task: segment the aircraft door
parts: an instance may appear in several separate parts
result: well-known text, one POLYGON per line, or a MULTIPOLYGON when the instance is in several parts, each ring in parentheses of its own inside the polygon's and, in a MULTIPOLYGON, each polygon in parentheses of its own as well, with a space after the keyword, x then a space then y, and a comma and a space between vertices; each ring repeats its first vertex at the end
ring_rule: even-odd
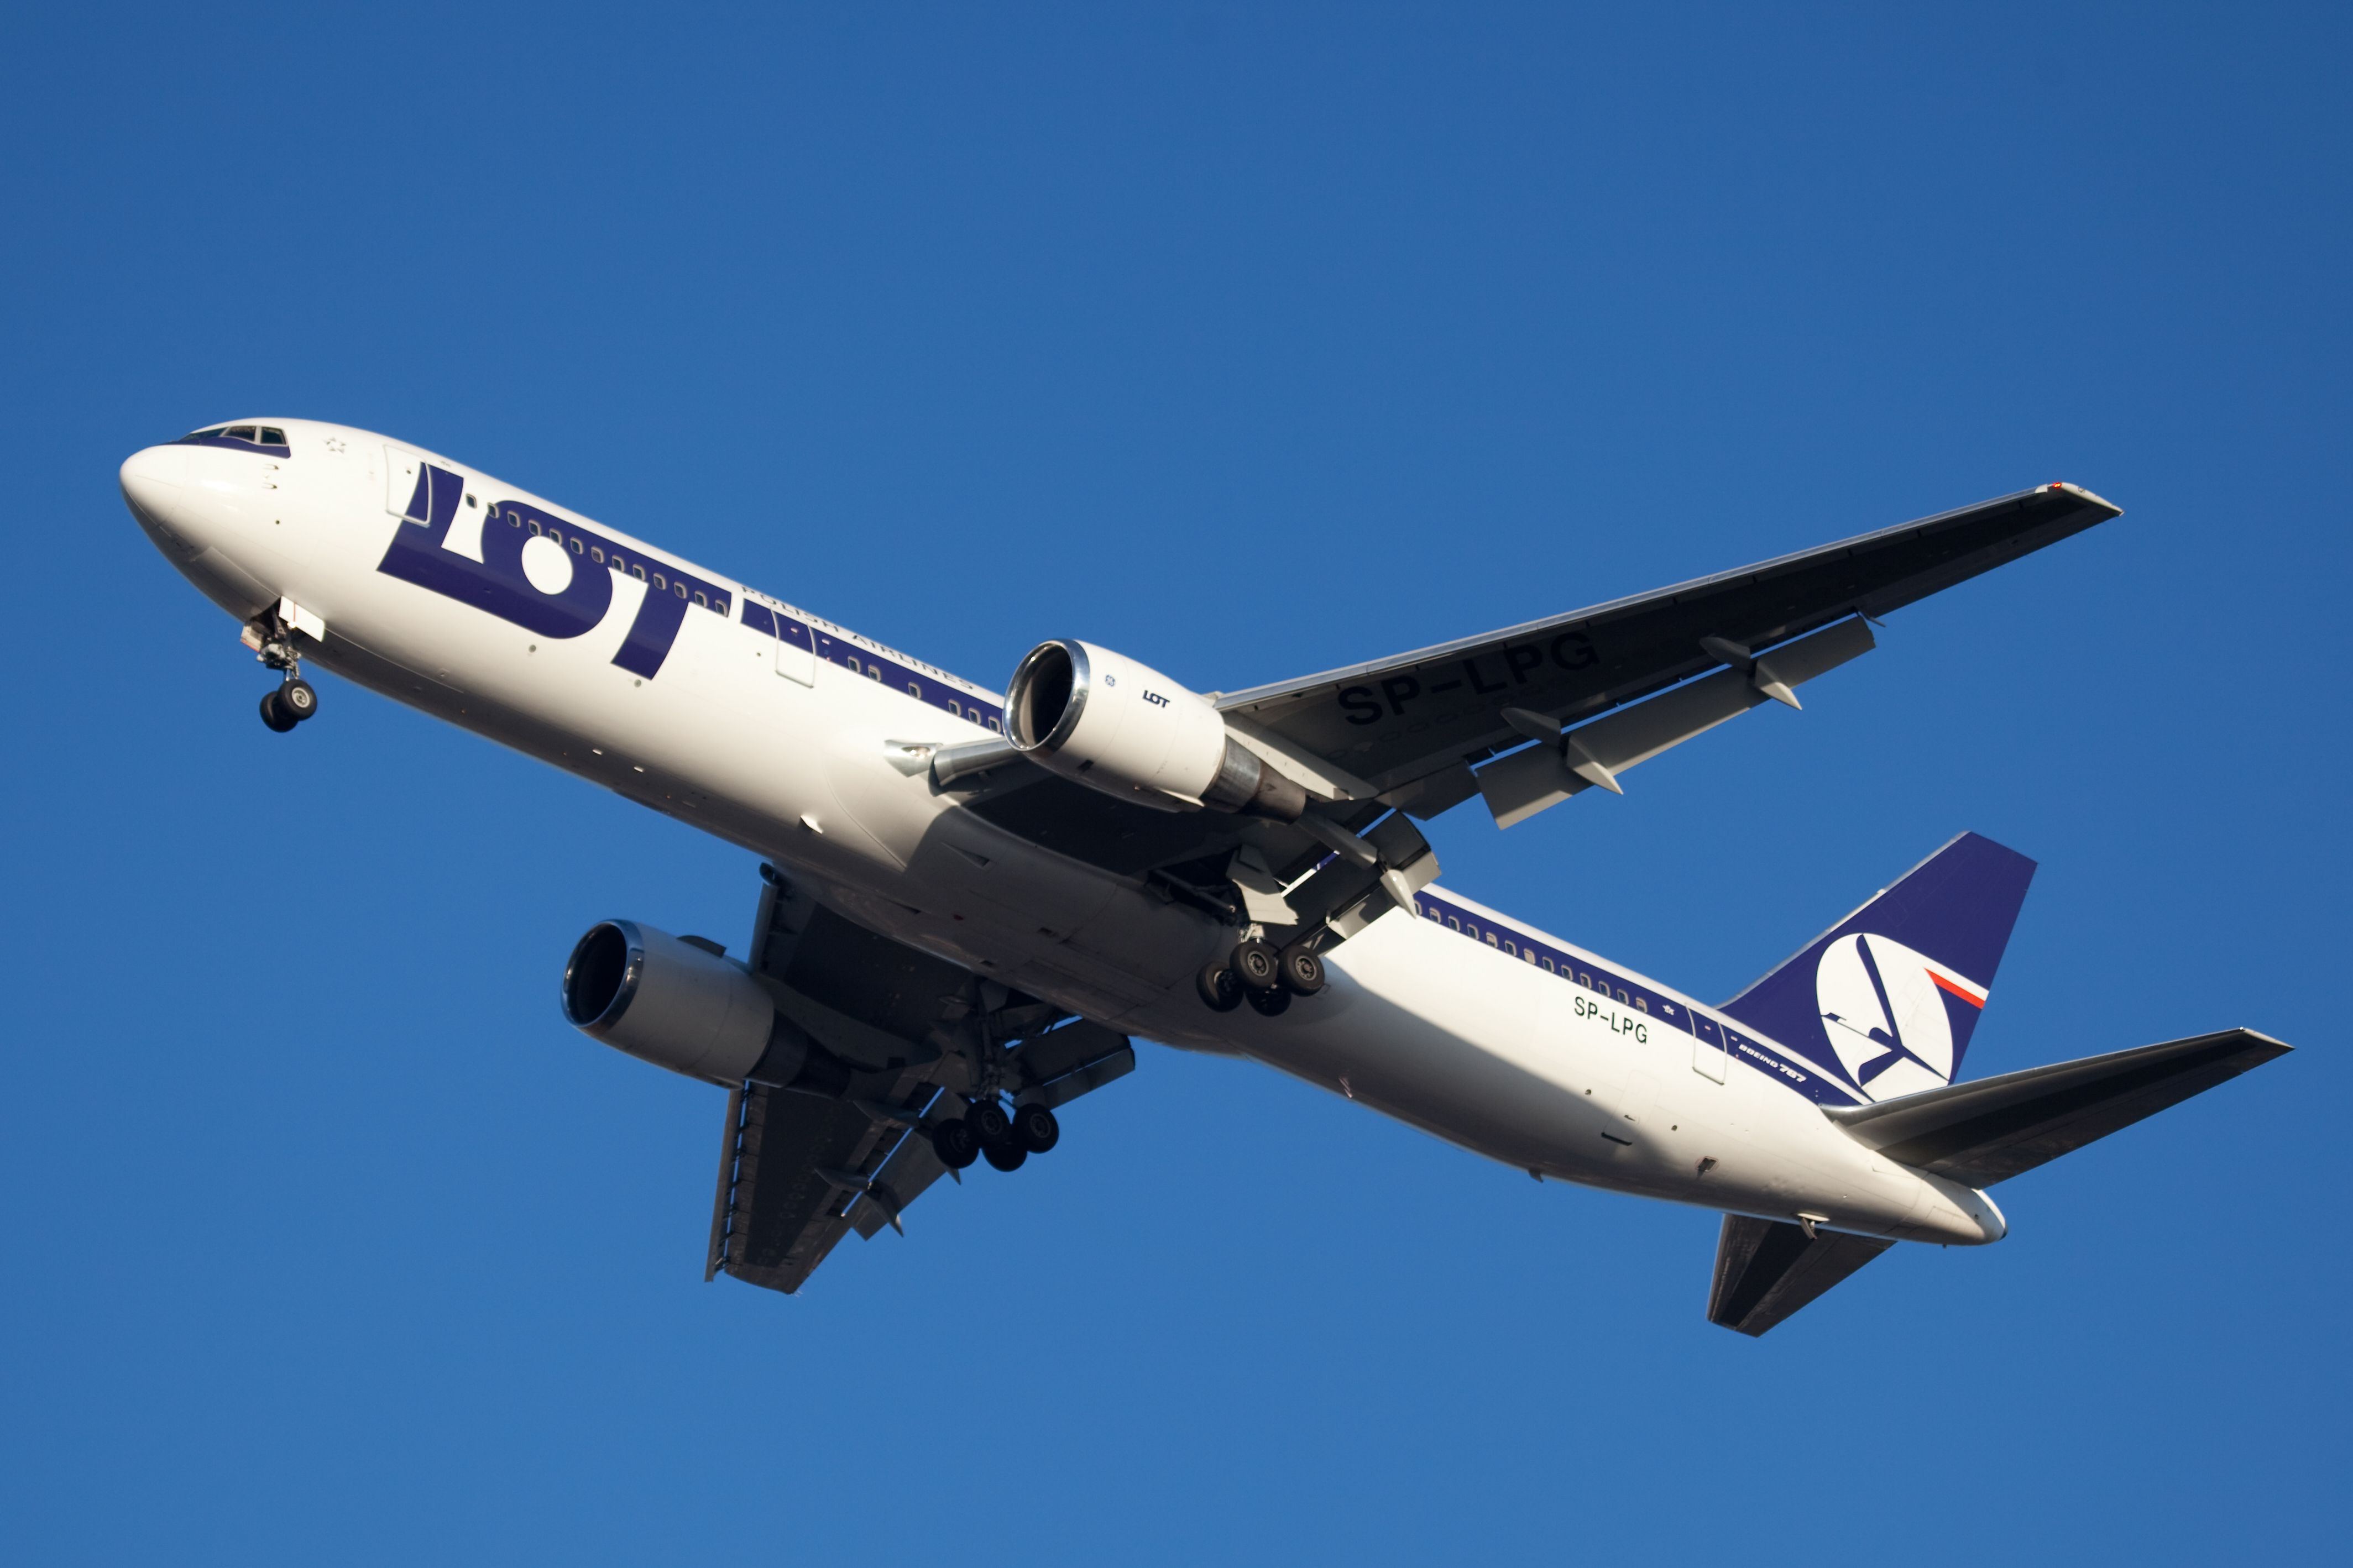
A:
POLYGON ((424 507, 411 508, 417 492, 418 478, 423 463, 418 454, 387 444, 383 449, 386 468, 385 507, 388 513, 396 517, 411 517, 419 521, 429 521, 429 513, 415 515, 425 510, 424 507))
POLYGON ((1725 1082, 1727 1045, 1723 1031, 1714 1021, 1693 1015, 1694 1046, 1693 1066, 1698 1074, 1718 1084, 1725 1082))
POLYGON ((781 613, 776 616, 779 635, 775 646, 775 670, 778 677, 793 680, 804 686, 813 686, 815 663, 814 635, 808 626, 781 613))

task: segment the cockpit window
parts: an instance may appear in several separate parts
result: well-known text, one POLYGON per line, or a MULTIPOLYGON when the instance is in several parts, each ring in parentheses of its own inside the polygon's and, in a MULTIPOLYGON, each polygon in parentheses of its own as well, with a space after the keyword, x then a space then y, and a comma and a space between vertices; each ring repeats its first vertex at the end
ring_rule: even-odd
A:
POLYGON ((217 447, 259 453, 282 458, 291 457, 286 431, 280 427, 241 425, 231 426, 217 426, 196 430, 178 438, 177 444, 217 447))

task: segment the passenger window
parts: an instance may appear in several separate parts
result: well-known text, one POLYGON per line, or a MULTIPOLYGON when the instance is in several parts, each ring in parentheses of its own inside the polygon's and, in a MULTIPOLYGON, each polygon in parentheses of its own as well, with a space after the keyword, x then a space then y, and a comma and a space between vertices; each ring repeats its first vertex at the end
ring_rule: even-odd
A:
POLYGON ((1641 1010, 1647 1014, 1650 1010, 1647 1004, 1647 998, 1637 998, 1634 1005, 1641 1010))
POLYGON ((992 716, 987 720, 987 728, 993 732, 998 731, 1000 728, 998 718, 992 716))
POLYGON ((1576 978, 1577 984, 1590 987, 1592 983, 1589 974, 1580 972, 1576 978))
POLYGON ((676 583, 673 586, 676 596, 682 600, 688 598, 688 589, 686 584, 683 581, 676 583))
POLYGON ((1504 952, 1514 956, 1518 956, 1518 950, 1512 942, 1506 941, 1502 945, 1504 952))
POLYGON ((646 569, 640 564, 631 568, 632 574, 639 581, 644 581, 647 577, 646 569))
POLYGON ((1459 918, 1449 916, 1446 922, 1451 929, 1459 931, 1462 929, 1459 918))
POLYGON ((916 682, 911 680, 907 685, 907 689, 910 695, 920 699, 922 695, 920 685, 916 682))
POLYGON ((1493 948, 1498 945, 1497 937, 1491 931, 1486 934, 1485 939, 1486 944, 1493 948))
POLYGON ((575 536, 569 542, 571 552, 576 555, 584 554, 584 545, 581 540, 575 536))
POLYGON ((601 547, 591 546, 589 552, 591 559, 597 563, 603 563, 606 559, 605 553, 601 547))
POLYGON ((1546 973, 1555 973, 1554 961, 1547 957, 1541 960, 1542 966, 1546 973))
POLYGON ((1621 989, 1617 994, 1617 999, 1622 1004, 1629 1003, 1630 999, 1626 992, 1621 989))
POLYGON ((883 679, 879 666, 870 666, 867 672, 870 678, 879 683, 883 679))
POLYGON ((709 608, 709 601, 704 592, 698 591, 693 595, 693 602, 699 605, 709 608))
POLYGON ((286 437, 283 430, 274 427, 261 427, 259 434, 260 443, 271 445, 286 445, 286 437))
POLYGON ((542 525, 534 519, 528 523, 530 532, 535 536, 542 535, 543 531, 542 525))

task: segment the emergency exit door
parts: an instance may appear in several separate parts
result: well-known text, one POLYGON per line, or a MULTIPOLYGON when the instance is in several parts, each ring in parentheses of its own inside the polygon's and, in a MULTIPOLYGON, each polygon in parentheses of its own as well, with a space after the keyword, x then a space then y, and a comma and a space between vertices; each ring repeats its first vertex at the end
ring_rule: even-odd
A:
POLYGON ((775 646, 775 668, 776 675, 806 686, 814 686, 815 653, 813 634, 806 625, 779 613, 776 617, 779 636, 775 646))

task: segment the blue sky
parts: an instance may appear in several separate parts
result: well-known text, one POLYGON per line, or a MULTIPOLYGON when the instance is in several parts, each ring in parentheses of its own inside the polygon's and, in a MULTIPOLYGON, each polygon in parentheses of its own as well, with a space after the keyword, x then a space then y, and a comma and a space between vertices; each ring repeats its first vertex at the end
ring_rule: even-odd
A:
POLYGON ((0 1055, 0 1536, 23 1561, 648 1562, 743 1547, 800 1563, 944 1552, 962 1562, 2024 1561, 2333 1557, 2347 1433, 2340 1186, 2346 829, 2347 23, 2326 7, 1641 8, 891 5, 817 8, 18 7, 6 14, 0 399, 18 431, 5 828, 10 1018, 0 1055), (742 941, 756 889, 750 857, 327 678, 322 721, 281 740, 253 717, 264 675, 128 521, 113 475, 133 447, 254 412, 334 418, 440 449, 993 686, 1041 637, 1105 640, 1203 689, 1248 685, 1535 616, 2064 477, 2126 506, 2123 520, 1893 618, 1879 653, 1768 710, 1504 835, 1469 807, 1432 831, 1451 885, 1709 998, 1727 995, 1957 830, 1978 829, 2042 863, 1968 1064, 1984 1074, 2244 1023, 2306 1047, 2283 1062, 1999 1190, 2013 1236, 1980 1253, 1902 1248, 1759 1342, 1703 1322, 1713 1216, 1530 1181, 1266 1071, 1148 1047, 1134 1076, 1073 1110, 1053 1156, 926 1197, 900 1237, 848 1243, 797 1300, 699 1279, 722 1097, 586 1043, 558 1019, 554 981, 576 933, 613 913, 742 941))

